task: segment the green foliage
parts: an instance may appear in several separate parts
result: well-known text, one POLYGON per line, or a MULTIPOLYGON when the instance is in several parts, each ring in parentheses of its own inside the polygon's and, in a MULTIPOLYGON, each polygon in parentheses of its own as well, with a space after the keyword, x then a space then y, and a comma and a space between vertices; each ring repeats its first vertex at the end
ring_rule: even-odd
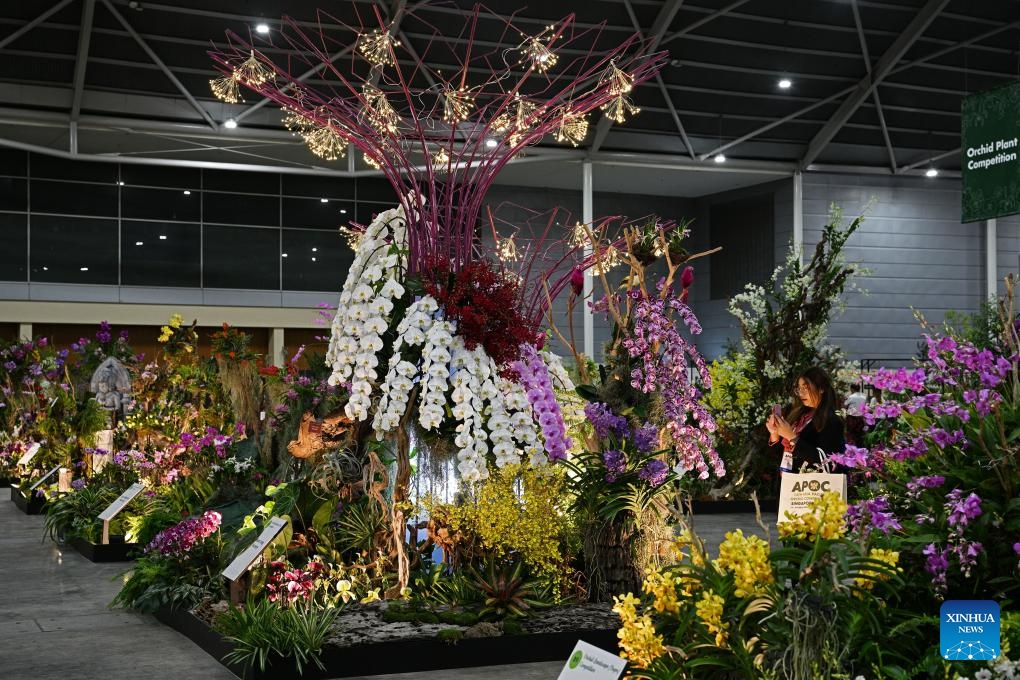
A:
POLYGON ((333 533, 335 547, 342 553, 352 552, 363 554, 370 554, 377 539, 377 535, 385 530, 386 524, 382 508, 372 499, 364 496, 359 502, 346 506, 331 526, 333 533))
POLYGON ((93 484, 71 493, 62 495, 48 504, 44 527, 47 536, 56 542, 76 536, 90 542, 96 543, 100 540, 103 522, 96 517, 117 498, 120 492, 109 486, 93 484))
POLYGON ((436 638, 441 641, 448 644, 454 644, 463 638, 463 631, 458 628, 450 628, 441 630, 436 634, 436 638))
POLYGON ((844 260, 844 246, 865 219, 861 215, 844 227, 841 210, 834 205, 813 254, 806 264, 801 263, 800 252, 791 245, 785 262, 774 270, 766 287, 749 284, 744 292, 733 297, 729 309, 739 322, 742 334, 740 344, 710 366, 713 385, 708 394, 708 403, 720 426, 717 436, 718 449, 727 466, 727 482, 714 493, 720 497, 760 490, 760 495, 771 495, 766 481, 779 463, 762 454, 766 443, 763 424, 772 405, 790 403, 795 376, 815 364, 826 369, 839 392, 838 376, 839 351, 826 344, 825 332, 831 315, 837 308, 845 291, 852 287, 857 268, 844 260))
MULTIPOLYGON (((462 606, 480 603, 483 598, 469 574, 462 570, 449 570, 447 564, 431 564, 413 575, 410 583, 412 600, 419 606, 432 605, 443 605, 462 606)), ((443 620, 448 623, 458 623, 455 621, 443 620)))
POLYGON ((972 313, 960 312, 951 310, 946 312, 944 322, 945 332, 949 335, 972 344, 979 349, 995 349, 1001 351, 1003 347, 1004 328, 1003 319, 999 312, 998 299, 991 297, 982 301, 979 311, 972 313))
POLYGON ((309 603, 300 601, 291 606, 285 607, 261 598, 248 600, 244 607, 233 607, 217 619, 216 626, 235 647, 223 659, 229 663, 237 663, 264 672, 271 664, 276 672, 281 672, 280 661, 291 661, 300 676, 311 662, 323 670, 321 651, 340 608, 320 609, 309 603))
POLYGON ((502 619, 508 616, 524 617, 528 615, 533 607, 540 607, 544 604, 540 599, 540 584, 526 578, 523 561, 518 561, 511 564, 502 564, 495 560, 489 560, 483 573, 472 567, 471 571, 475 586, 485 597, 479 612, 479 618, 502 619))
POLYGON ((172 609, 187 608, 208 597, 219 597, 221 588, 208 579, 196 582, 182 577, 179 569, 167 561, 142 558, 137 561, 135 568, 126 575, 122 589, 111 603, 111 607, 122 607, 152 614, 165 606, 172 609))

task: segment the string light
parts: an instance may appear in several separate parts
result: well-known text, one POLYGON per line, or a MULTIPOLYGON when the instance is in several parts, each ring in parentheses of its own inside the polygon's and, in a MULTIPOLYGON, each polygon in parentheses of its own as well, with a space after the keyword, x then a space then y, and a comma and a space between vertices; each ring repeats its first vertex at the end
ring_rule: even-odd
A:
POLYGON ((451 158, 449 154, 445 148, 440 148, 432 157, 433 170, 438 173, 442 172, 443 173, 447 172, 448 166, 450 162, 451 158))
POLYGON ((372 156, 366 152, 363 155, 363 159, 366 164, 371 167, 377 170, 381 169, 381 163, 372 156))
POLYGON ((239 90, 239 85, 233 74, 222 76, 209 81, 210 87, 213 94, 216 98, 227 103, 234 104, 238 103, 242 101, 239 90))
POLYGON ((634 115, 640 112, 640 108, 634 105, 627 96, 633 88, 633 78, 616 66, 615 62, 611 62, 600 81, 600 85, 608 85, 608 93, 613 99, 599 107, 606 112, 606 116, 617 123, 623 123, 627 114, 634 115))
POLYGON ((305 142, 312 153, 327 161, 334 161, 344 156, 349 143, 331 127, 320 127, 304 136, 305 142))
POLYGON ((571 112, 568 108, 564 113, 554 139, 559 143, 569 142, 572 146, 577 147, 585 138, 588 132, 588 120, 584 114, 578 114, 571 112))
POLYGON ((504 262, 513 262, 519 260, 519 254, 514 240, 516 235, 512 235, 504 239, 496 238, 495 251, 498 258, 504 262))
POLYGON ((578 221, 573 228, 569 241, 570 245, 575 248, 582 248, 590 244, 591 240, 590 241, 588 230, 584 224, 578 221))
POLYGON ((366 84, 363 91, 363 95, 365 102, 365 114, 370 125, 380 133, 394 135, 398 132, 398 127, 400 119, 399 115, 386 98, 385 93, 370 84, 366 84))
POLYGON ((459 123, 465 121, 469 116, 474 107, 474 96, 469 92, 463 88, 455 90, 446 90, 443 95, 444 99, 444 107, 443 120, 448 123, 453 124, 459 123))
POLYGON ((359 35, 356 45, 357 51, 369 62, 377 66, 394 66, 393 50, 401 45, 399 41, 394 39, 390 34, 389 30, 381 31, 375 28, 371 33, 359 35))
POLYGON ((545 73, 557 63, 559 56, 548 47, 555 38, 555 26, 549 25, 540 35, 528 38, 520 48, 522 55, 522 63, 528 61, 533 69, 540 73, 545 73))
POLYGON ((275 74, 273 70, 263 65, 256 57, 254 51, 251 51, 250 57, 234 70, 234 78, 245 83, 254 88, 257 88, 273 78, 275 74))
POLYGON ((363 234, 363 232, 345 225, 338 228, 341 234, 352 251, 357 251, 363 234))
POLYGON ((611 245, 599 251, 598 256, 593 265, 592 270, 595 274, 600 275, 606 274, 613 268, 621 264, 622 260, 621 253, 613 246, 611 245))
POLYGON ((514 100, 507 109, 493 120, 490 127, 494 131, 500 134, 505 134, 511 146, 516 145, 527 132, 530 127, 530 122, 534 114, 539 110, 539 106, 525 99, 515 96, 514 100))

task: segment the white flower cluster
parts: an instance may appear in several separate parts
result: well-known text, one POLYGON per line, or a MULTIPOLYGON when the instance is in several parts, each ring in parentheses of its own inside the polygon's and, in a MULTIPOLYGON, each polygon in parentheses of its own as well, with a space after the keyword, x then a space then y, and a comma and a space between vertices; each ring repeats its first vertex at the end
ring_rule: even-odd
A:
POLYGON ((347 417, 358 422, 368 419, 372 393, 377 380, 378 352, 383 349, 382 336, 389 326, 394 301, 405 293, 400 280, 407 264, 406 247, 406 221, 402 206, 379 214, 362 236, 339 300, 326 359, 333 370, 328 382, 333 385, 349 381, 351 394, 345 409, 347 417))
POLYGON ((561 357, 549 351, 545 350, 540 353, 546 365, 547 365, 554 389, 568 391, 574 391, 576 387, 564 366, 561 357))
POLYGON ((212 480, 216 474, 224 470, 229 473, 236 474, 252 470, 254 466, 252 459, 241 459, 234 457, 223 459, 223 466, 216 464, 211 465, 208 477, 212 480))
POLYGON ((521 386, 501 377, 496 366, 480 345, 468 351, 453 322, 438 317, 439 304, 428 295, 412 303, 397 329, 397 337, 373 424, 378 438, 397 428, 417 384, 418 422, 426 431, 439 429, 446 416, 446 405, 450 403, 452 416, 457 422, 455 443, 458 448, 458 467, 463 481, 472 482, 487 478, 486 457, 490 447, 499 467, 519 461, 518 449, 522 449, 535 465, 544 460, 543 450, 528 400, 521 386), (401 353, 416 355, 419 348, 421 359, 416 363, 406 360, 401 353))

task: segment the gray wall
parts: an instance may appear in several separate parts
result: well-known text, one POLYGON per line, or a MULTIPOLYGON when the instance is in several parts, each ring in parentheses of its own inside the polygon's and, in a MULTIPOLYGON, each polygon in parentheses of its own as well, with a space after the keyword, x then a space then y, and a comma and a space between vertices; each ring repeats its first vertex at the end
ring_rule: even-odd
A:
MULTIPOLYGON (((958 179, 864 176, 807 173, 803 175, 804 254, 807 259, 818 242, 832 202, 841 205, 846 222, 855 217, 872 201, 865 221, 846 246, 847 260, 871 271, 857 280, 865 292, 848 294, 844 313, 835 317, 829 328, 830 340, 852 359, 880 359, 885 366, 906 363, 916 354, 921 332, 911 310, 920 310, 931 322, 940 323, 947 311, 976 312, 986 293, 985 222, 960 224, 960 185, 958 179)), ((726 302, 706 300, 707 291, 695 291, 694 308, 706 328, 699 346, 708 357, 720 354, 727 339, 738 339, 739 331, 725 309, 726 302)), ((792 180, 746 189, 739 194, 764 190, 774 191, 776 219, 775 262, 782 263, 792 234, 792 180)), ((1017 271, 1020 254, 1020 217, 999 218, 997 232, 999 292, 1003 292, 1000 278, 1017 271)), ((699 213, 707 220, 707 206, 716 201, 738 198, 736 191, 699 198, 699 213)), ((711 233, 710 225, 697 233, 705 238, 711 233)))

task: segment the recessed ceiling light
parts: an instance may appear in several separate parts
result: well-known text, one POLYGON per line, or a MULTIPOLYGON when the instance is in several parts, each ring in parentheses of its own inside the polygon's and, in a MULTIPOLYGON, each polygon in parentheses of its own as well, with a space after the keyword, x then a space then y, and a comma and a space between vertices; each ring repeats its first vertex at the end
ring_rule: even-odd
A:
POLYGON ((235 129, 238 125, 237 121, 233 118, 228 118, 224 123, 224 127, 228 129, 235 129))
POLYGON ((162 240, 167 240, 167 237, 168 236, 160 234, 162 235, 159 235, 159 239, 162 240))
POLYGON ((125 182, 121 180, 116 183, 120 186, 124 186, 125 184, 125 182))
POLYGON ((184 189, 183 194, 187 196, 192 194, 190 190, 185 190, 184 189))
POLYGON ((90 269, 87 267, 80 267, 80 271, 85 272, 86 272, 90 269))
POLYGON ((726 161, 726 157, 723 153, 719 153, 714 156, 714 161, 717 163, 723 163, 726 161))
POLYGON ((787 89, 791 88, 792 84, 791 80, 787 78, 783 78, 778 81, 778 87, 781 89, 787 89))
POLYGON ((342 214, 346 214, 347 212, 347 210, 345 209, 340 209, 340 213, 342 214))
POLYGON ((320 198, 320 202, 323 203, 328 203, 330 199, 326 198, 320 198))
POLYGON ((317 258, 315 257, 313 257, 311 258, 312 262, 316 262, 317 260, 317 258))
POLYGON ((256 25, 255 29, 257 33, 264 35, 269 33, 270 29, 269 25, 265 23, 260 23, 256 25))
POLYGON ((282 257, 286 258, 287 256, 288 258, 288 254, 286 253, 282 253, 282 257))
POLYGON ((497 140, 496 140, 492 138, 488 138, 485 142, 485 146, 490 149, 496 148, 498 144, 497 140))
POLYGON ((317 247, 313 247, 312 250, 312 252, 317 252, 317 247))
POLYGON ((46 266, 44 266, 42 267, 43 271, 48 271, 48 267, 46 266))
POLYGON ((933 178, 937 176, 938 174, 938 170, 934 168, 930 168, 925 172, 925 176, 929 178, 933 178))
POLYGON ((135 244, 137 246, 142 246, 144 245, 143 241, 136 241, 135 244))

